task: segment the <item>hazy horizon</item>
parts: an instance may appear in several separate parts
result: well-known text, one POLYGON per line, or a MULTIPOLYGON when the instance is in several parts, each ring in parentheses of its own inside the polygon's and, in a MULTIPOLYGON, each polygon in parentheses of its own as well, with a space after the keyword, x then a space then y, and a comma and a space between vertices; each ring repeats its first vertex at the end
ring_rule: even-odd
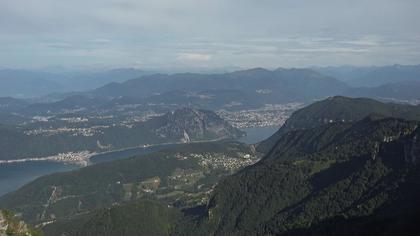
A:
POLYGON ((23 68, 28 69, 57 67, 70 68, 113 68, 128 67, 158 70, 186 71, 231 68, 243 69, 259 67, 268 68, 291 67, 338 66, 344 65, 355 66, 377 66, 399 64, 420 64, 420 29, 416 26, 420 20, 420 2, 412 0, 402 1, 391 0, 355 1, 348 2, 327 0, 317 1, 235 1, 208 0, 198 1, 188 0, 172 1, 168 0, 144 1, 127 0, 123 1, 107 0, 103 1, 95 0, 87 2, 79 0, 68 2, 49 0, 6 0, 0 2, 0 68, 23 68))

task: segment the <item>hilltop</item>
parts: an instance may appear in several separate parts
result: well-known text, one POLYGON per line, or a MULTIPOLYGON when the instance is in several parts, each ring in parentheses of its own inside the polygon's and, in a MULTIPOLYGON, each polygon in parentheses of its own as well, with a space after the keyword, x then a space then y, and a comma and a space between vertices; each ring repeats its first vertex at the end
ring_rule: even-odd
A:
POLYGON ((370 115, 377 115, 385 117, 390 117, 401 118, 409 120, 420 120, 420 106, 416 106, 404 104, 390 103, 379 102, 379 101, 367 98, 352 98, 340 96, 334 96, 314 103, 296 111, 291 116, 279 130, 273 136, 257 145, 257 150, 263 153, 269 152, 279 138, 288 131, 318 127, 330 123, 343 122, 341 123, 358 121, 370 115))

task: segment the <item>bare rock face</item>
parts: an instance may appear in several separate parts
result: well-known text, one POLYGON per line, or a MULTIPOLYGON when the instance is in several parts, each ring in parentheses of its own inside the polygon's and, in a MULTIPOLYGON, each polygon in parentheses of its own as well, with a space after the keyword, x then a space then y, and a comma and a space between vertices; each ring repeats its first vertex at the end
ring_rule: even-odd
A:
POLYGON ((5 215, 4 217, 2 210, 1 212, 0 210, 0 236, 6 235, 6 233, 8 225, 6 221, 5 215))
POLYGON ((173 138, 186 143, 194 141, 213 139, 236 138, 245 135, 242 131, 233 127, 221 118, 215 112, 204 110, 198 110, 189 108, 177 109, 173 112, 168 113, 160 118, 162 126, 154 130, 157 136, 164 137, 173 138))
POLYGON ((419 164, 420 156, 420 129, 416 126, 412 129, 411 129, 401 135, 396 136, 391 138, 387 137, 385 141, 379 145, 377 156, 386 157, 402 164, 410 165, 414 165, 419 164))
POLYGON ((17 236, 35 236, 40 235, 39 232, 36 232, 30 229, 27 224, 23 221, 17 219, 13 216, 11 212, 3 211, 5 210, 0 210, 0 236, 16 235, 17 236))
POLYGON ((416 132, 411 135, 410 139, 407 140, 404 144, 404 159, 407 161, 405 162, 415 163, 415 164, 419 163, 420 157, 420 131, 418 127, 416 131, 416 132))

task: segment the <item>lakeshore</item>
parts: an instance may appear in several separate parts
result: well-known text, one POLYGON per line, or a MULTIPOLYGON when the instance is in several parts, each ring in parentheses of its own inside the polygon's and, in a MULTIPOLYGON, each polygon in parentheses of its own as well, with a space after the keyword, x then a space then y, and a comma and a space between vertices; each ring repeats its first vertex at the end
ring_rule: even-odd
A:
MULTIPOLYGON (((53 173, 76 170, 84 166, 89 165, 126 158, 133 156, 137 156, 155 152, 164 148, 168 148, 180 144, 159 144, 157 145, 152 145, 129 148, 107 152, 97 153, 82 152, 78 154, 73 153, 72 156, 79 155, 80 160, 73 158, 73 161, 64 161, 60 158, 56 156, 33 158, 29 158, 5 161, 5 160, 0 161, 0 196, 12 191, 16 190, 22 186, 39 177, 53 173)), ((247 136, 240 139, 238 141, 250 144, 258 142, 267 138, 277 131, 278 127, 257 127, 243 129, 243 131, 247 132, 247 136)), ((65 157, 67 155, 61 155, 61 157, 65 157)))

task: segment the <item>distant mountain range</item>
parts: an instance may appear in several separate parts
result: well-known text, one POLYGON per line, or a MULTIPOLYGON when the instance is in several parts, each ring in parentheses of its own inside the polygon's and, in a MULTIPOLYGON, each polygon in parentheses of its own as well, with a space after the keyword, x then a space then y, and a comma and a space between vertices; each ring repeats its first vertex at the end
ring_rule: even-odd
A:
MULTIPOLYGON (((395 65, 379 67, 353 67, 347 66, 304 69, 283 69, 269 70, 258 68, 227 73, 211 74, 186 73, 174 74, 155 74, 151 72, 128 68, 94 72, 71 72, 65 71, 53 72, 0 69, 0 97, 32 98, 32 101, 50 102, 60 100, 70 96, 77 95, 107 99, 122 97, 170 100, 175 92, 181 92, 186 94, 177 93, 177 101, 185 100, 194 103, 192 94, 204 94, 217 95, 228 90, 232 95, 222 95, 221 99, 226 105, 228 98, 247 104, 276 103, 294 101, 309 101, 335 95, 357 96, 414 101, 420 100, 419 94, 415 90, 419 88, 420 74, 420 65, 407 66, 403 65, 395 65)), ((213 102, 208 106, 214 106, 213 102)))
POLYGON ((23 100, 13 98, 9 97, 0 97, 0 124, 13 125, 22 123, 28 120, 22 115, 17 114, 16 112, 19 112, 23 110, 28 104, 28 103, 23 100))
POLYGON ((0 69, 0 97, 6 97, 29 98, 42 96, 53 93, 62 93, 76 91, 83 91, 99 87, 111 82, 120 82, 152 73, 150 72, 129 68, 126 69, 122 68, 120 69, 109 70, 96 72, 87 71, 73 72, 64 71, 54 72, 49 72, 37 70, 7 69, 0 69))
POLYGON ((213 90, 228 90, 237 91, 249 94, 258 100, 265 100, 268 102, 279 102, 308 100, 324 96, 333 95, 342 92, 347 88, 345 84, 335 79, 318 73, 312 70, 304 69, 279 69, 271 71, 265 69, 258 68, 254 69, 222 74, 185 74, 163 75, 158 74, 131 80, 121 83, 112 83, 92 91, 90 95, 111 98, 123 96, 144 98, 159 94, 163 94, 172 91, 199 92, 213 90))
MULTIPOLYGON (((10 97, 0 98, 0 123, 11 124, 20 122, 24 117, 28 119, 37 115, 50 115, 74 112, 100 112, 104 109, 109 110, 115 109, 119 106, 141 105, 146 106, 152 105, 156 106, 177 108, 186 106, 203 109, 217 110, 222 109, 234 110, 253 109, 265 106, 267 104, 282 104, 292 102, 310 103, 331 96, 340 95, 352 97, 368 97, 385 101, 416 104, 420 103, 420 83, 417 79, 416 71, 418 66, 390 66, 392 67, 356 68, 339 67, 307 69, 284 69, 268 70, 259 68, 220 74, 201 74, 189 73, 168 75, 164 74, 157 74, 149 75, 145 72, 132 69, 122 69, 93 74, 83 74, 64 80, 73 85, 65 85, 68 92, 81 81, 92 84, 84 89, 102 85, 110 81, 116 81, 94 89, 86 91, 62 93, 56 93, 41 97, 23 100, 16 99, 12 102, 10 97), (359 84, 363 87, 352 87, 348 85, 364 76, 383 78, 379 75, 385 71, 392 71, 389 76, 396 75, 402 70, 400 77, 381 80, 384 84, 359 84), (16 116, 16 122, 11 118, 16 116), (340 76, 341 72, 347 76, 340 76), (366 87, 371 85, 375 87, 366 87)), ((37 86, 43 83, 35 85, 30 81, 26 81, 24 86, 29 86, 31 91, 37 93, 37 86)), ((27 73, 20 72, 22 79, 28 77, 27 73)), ((0 71, 0 83, 10 80, 1 79, 2 72, 0 71)), ((16 78, 15 82, 24 81, 16 78)), ((39 74, 37 78, 41 78, 43 74, 39 74)), ((364 81, 370 81, 370 79, 360 79, 364 81)), ((9 93, 14 89, 6 89, 9 93)), ((51 78, 45 74, 44 78, 51 78)))
POLYGON ((391 66, 383 66, 361 67, 353 67, 349 66, 333 67, 315 68, 313 69, 319 72, 331 76, 345 82, 349 85, 353 87, 375 87, 383 85, 411 81, 420 81, 420 65, 393 65, 391 66))
POLYGON ((4 98, 5 101, 1 111, 23 116, 29 120, 34 116, 47 116, 70 113, 87 113, 92 112, 96 114, 119 109, 123 106, 134 106, 153 107, 157 109, 171 109, 183 107, 217 110, 222 109, 233 110, 254 109, 263 107, 268 104, 279 104, 297 102, 310 102, 314 100, 341 93, 347 90, 347 86, 342 82, 308 69, 278 69, 273 71, 261 69, 248 70, 222 74, 184 74, 164 75, 158 74, 146 76, 120 83, 111 83, 99 88, 90 91, 61 94, 53 94, 44 98, 21 100, 14 100, 15 106, 11 106, 10 102, 6 104, 8 98, 4 98))
POLYGON ((10 97, 0 97, 0 111, 5 112, 15 112, 25 108, 29 103, 24 100, 14 98, 10 97))
POLYGON ((139 78, 120 83, 112 83, 84 94, 85 96, 110 100, 120 105, 129 104, 155 104, 168 105, 172 104, 185 105, 207 109, 224 109, 235 110, 257 108, 269 104, 279 104, 291 102, 309 102, 315 99, 323 98, 331 95, 343 93, 348 87, 342 82, 308 69, 285 69, 269 70, 258 68, 247 70, 221 74, 195 74, 191 73, 185 74, 164 75, 158 74, 139 78))
POLYGON ((12 97, 23 98, 39 96, 47 94, 53 92, 65 92, 60 84, 54 81, 55 78, 53 74, 41 72, 28 71, 24 70, 12 70, 4 69, 0 71, 0 95, 3 97, 12 97))
POLYGON ((419 104, 420 102, 420 93, 418 93, 420 86, 420 65, 392 65, 394 66, 372 67, 335 67, 315 68, 313 69, 319 72, 331 76, 344 82, 350 87, 340 95, 355 97, 368 97, 388 101, 405 102, 419 104))
POLYGON ((416 81, 408 81, 395 83, 391 83, 374 87, 365 87, 353 88, 348 90, 343 94, 355 97, 368 97, 380 99, 382 100, 402 102, 420 104, 420 79, 416 81))

